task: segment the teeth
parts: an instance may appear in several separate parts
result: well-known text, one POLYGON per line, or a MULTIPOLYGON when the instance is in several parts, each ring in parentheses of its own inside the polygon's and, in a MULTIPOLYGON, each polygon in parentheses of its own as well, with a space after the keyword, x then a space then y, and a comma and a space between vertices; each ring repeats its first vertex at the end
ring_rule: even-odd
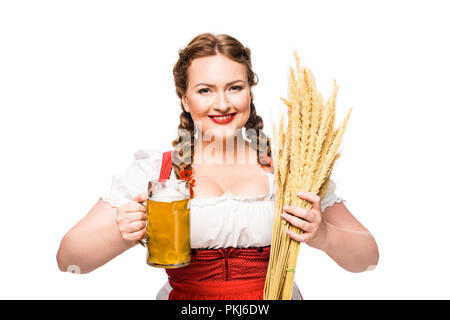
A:
POLYGON ((217 116, 212 117, 215 119, 222 120, 227 119, 233 116, 234 115, 229 115, 227 116, 220 116, 219 117, 217 116))

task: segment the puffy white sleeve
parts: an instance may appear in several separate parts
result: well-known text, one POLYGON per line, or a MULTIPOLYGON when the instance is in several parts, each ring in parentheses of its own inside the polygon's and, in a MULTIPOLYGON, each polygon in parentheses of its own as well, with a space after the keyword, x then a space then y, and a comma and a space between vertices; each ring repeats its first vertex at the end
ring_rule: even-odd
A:
POLYGON ((323 212, 325 208, 331 206, 335 203, 340 203, 346 201, 340 197, 335 194, 336 185, 334 181, 330 179, 328 186, 321 200, 321 211, 323 212))
POLYGON ((137 194, 147 191, 148 181, 151 180, 158 179, 162 161, 162 152, 156 149, 150 148, 145 149, 139 149, 134 154, 134 160, 123 173, 117 175, 113 175, 112 180, 111 187, 104 192, 98 194, 99 199, 109 203, 113 207, 118 207, 128 202, 132 201, 137 194))

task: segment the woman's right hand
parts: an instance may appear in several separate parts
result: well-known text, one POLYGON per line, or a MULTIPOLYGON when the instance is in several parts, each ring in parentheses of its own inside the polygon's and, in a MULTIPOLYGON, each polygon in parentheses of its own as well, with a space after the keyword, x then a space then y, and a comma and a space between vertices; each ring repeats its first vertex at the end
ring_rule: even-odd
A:
POLYGON ((123 239, 129 242, 135 242, 136 244, 147 237, 146 225, 147 219, 146 211, 146 207, 139 202, 146 201, 148 197, 146 193, 140 193, 131 201, 118 207, 117 212, 116 222, 119 228, 121 235, 123 239))

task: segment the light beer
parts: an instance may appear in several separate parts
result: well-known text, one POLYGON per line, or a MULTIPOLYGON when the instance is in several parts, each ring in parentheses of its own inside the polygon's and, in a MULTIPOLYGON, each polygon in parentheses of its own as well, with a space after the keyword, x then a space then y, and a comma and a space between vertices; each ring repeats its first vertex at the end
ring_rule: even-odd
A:
POLYGON ((147 213, 148 217, 147 230, 147 264, 155 267, 170 268, 176 268, 186 266, 190 261, 190 228, 189 189, 184 190, 185 185, 182 182, 165 180, 164 182, 153 182, 152 190, 147 201, 147 213))

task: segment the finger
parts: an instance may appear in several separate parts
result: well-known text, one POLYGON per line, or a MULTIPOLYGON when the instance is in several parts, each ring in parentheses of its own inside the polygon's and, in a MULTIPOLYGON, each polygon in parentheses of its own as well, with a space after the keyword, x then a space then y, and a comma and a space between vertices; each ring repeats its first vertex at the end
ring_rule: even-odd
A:
POLYGON ((310 192, 298 192, 297 195, 300 198, 308 201, 312 203, 312 208, 318 211, 319 212, 321 212, 320 207, 320 202, 321 200, 319 196, 314 193, 310 192))
POLYGON ((301 233, 303 234, 296 233, 288 229, 287 231, 286 229, 286 233, 293 239, 300 242, 304 242, 308 240, 310 237, 311 236, 307 233, 301 233))
POLYGON ((133 200, 137 202, 142 202, 146 200, 147 200, 148 196, 146 193, 139 193, 139 194, 135 196, 133 200))
POLYGON ((147 216, 145 213, 141 212, 136 212, 132 213, 128 213, 126 216, 126 218, 129 223, 137 221, 142 221, 146 222, 147 220, 147 216))
POLYGON ((307 222, 307 221, 296 217, 292 215, 286 213, 282 213, 282 217, 291 224, 296 227, 304 231, 311 232, 313 229, 313 227, 311 223, 307 222))
POLYGON ((134 201, 131 201, 123 205, 123 212, 146 212, 146 207, 139 203, 134 201))
POLYGON ((147 238, 147 233, 145 229, 139 231, 127 234, 124 238, 128 240, 129 241, 136 241, 143 240, 147 238))
POLYGON ((134 236, 138 238, 138 240, 142 240, 146 239, 148 235, 147 234, 147 230, 145 229, 143 230, 142 230, 132 234, 132 236, 134 236))
POLYGON ((308 210, 300 207, 292 206, 291 206, 288 205, 283 207, 284 211, 285 211, 296 216, 309 222, 313 222, 312 221, 314 218, 312 213, 308 210))
POLYGON ((144 221, 135 221, 128 224, 124 227, 124 232, 128 233, 132 233, 140 231, 145 230, 146 224, 144 221))

